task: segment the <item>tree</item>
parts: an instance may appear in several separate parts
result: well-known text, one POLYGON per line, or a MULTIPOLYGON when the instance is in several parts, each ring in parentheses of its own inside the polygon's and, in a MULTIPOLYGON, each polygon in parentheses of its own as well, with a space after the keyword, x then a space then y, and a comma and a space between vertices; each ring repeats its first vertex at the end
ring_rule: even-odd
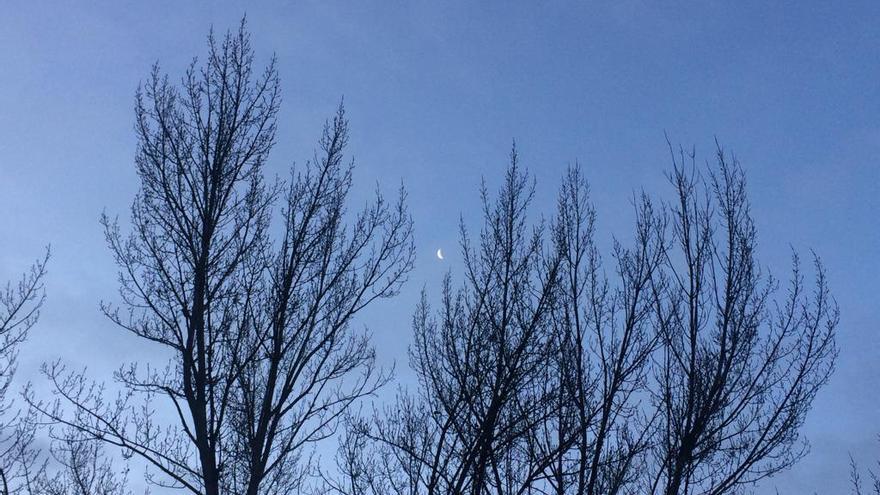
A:
POLYGON ((541 380, 553 348, 551 318, 558 258, 543 251, 544 228, 528 226, 527 211, 533 195, 533 185, 521 168, 514 148, 501 190, 493 203, 485 186, 482 190, 484 223, 475 246, 462 222, 461 239, 465 273, 463 287, 455 289, 449 276, 444 280, 442 298, 435 316, 424 293, 413 318, 414 343, 410 351, 410 360, 419 382, 417 396, 402 392, 397 402, 374 420, 374 429, 352 424, 343 442, 341 467, 348 479, 330 484, 330 491, 355 494, 379 488, 391 493, 465 494, 518 493, 541 475, 548 458, 529 455, 530 430, 542 422, 549 411, 551 392, 541 380), (367 436, 379 442, 372 452, 363 442, 367 436), (388 471, 369 473, 369 466, 392 466, 388 471))
POLYGON ((613 280, 606 275, 594 238, 596 213, 589 200, 589 187, 579 167, 574 167, 566 172, 558 199, 554 235, 555 248, 561 259, 554 317, 557 345, 547 382, 554 383, 559 395, 556 412, 544 426, 536 444, 548 453, 557 452, 547 470, 548 492, 560 494, 619 494, 637 478, 632 469, 649 447, 650 421, 639 408, 639 396, 643 395, 651 356, 657 346, 657 333, 653 330, 654 283, 665 253, 665 218, 656 214, 649 198, 642 194, 636 203, 635 247, 627 248, 615 241, 612 254, 614 262, 613 280))
MULTIPOLYGON (((554 255, 543 252, 543 227, 529 228, 527 214, 535 189, 521 168, 514 148, 500 193, 493 203, 485 186, 481 190, 484 222, 477 245, 472 244, 466 227, 462 223, 461 234, 465 279, 462 289, 453 290, 451 278, 446 278, 438 315, 434 318, 425 297, 417 309, 413 322, 415 343, 411 352, 413 367, 419 377, 423 404, 412 408, 403 400, 401 414, 413 417, 402 424, 409 424, 421 416, 424 427, 430 430, 426 474, 422 481, 428 493, 512 493, 529 484, 541 473, 545 459, 534 459, 524 455, 530 430, 547 415, 550 396, 540 379, 552 348, 550 320, 558 262, 554 255)), ((399 445, 394 434, 382 436, 399 445)))
POLYGON ((371 425, 359 418, 350 421, 337 458, 341 478, 325 476, 327 492, 349 494, 386 493, 520 493, 587 494, 662 493, 670 495, 738 493, 741 488, 789 467, 803 455, 798 432, 814 398, 832 372, 836 353, 833 334, 839 317, 818 258, 813 292, 809 294, 796 256, 787 296, 776 302, 777 281, 762 275, 755 255, 756 239, 742 168, 719 149, 717 169, 710 169, 708 182, 676 160, 670 177, 679 201, 659 210, 645 193, 635 199, 636 219, 632 247, 614 242, 612 277, 605 273, 594 239, 595 212, 589 201, 588 187, 578 167, 569 170, 564 179, 548 244, 540 227, 528 232, 525 216, 533 193, 514 153, 498 201, 491 203, 483 187, 484 225, 476 250, 462 227, 465 285, 456 291, 447 276, 438 311, 432 311, 424 294, 415 314, 411 365, 419 381, 416 393, 402 391, 395 404, 376 414, 371 425))
MULTIPOLYGON (((850 473, 851 491, 852 495, 880 495, 880 475, 877 471, 869 469, 867 473, 868 483, 867 492, 862 479, 860 469, 854 458, 850 455, 850 473)), ((880 467, 880 461, 876 464, 880 467)))
POLYGON ((44 479, 38 493, 46 495, 129 495, 132 493, 126 488, 128 469, 117 473, 112 461, 104 452, 100 441, 90 438, 79 429, 71 427, 65 427, 60 435, 55 436, 50 447, 51 456, 58 466, 54 474, 44 479))
POLYGON ((39 452, 33 445, 36 430, 36 426, 31 415, 16 408, 14 401, 8 395, 17 367, 19 348, 27 338, 30 330, 36 324, 45 298, 44 281, 49 254, 48 249, 45 256, 34 263, 29 270, 16 284, 8 283, 0 292, 0 489, 4 495, 35 493, 45 465, 40 459, 39 452))
POLYGON ((332 474, 328 468, 318 466, 316 473, 318 482, 312 493, 323 494, 365 495, 372 494, 412 494, 419 493, 418 481, 407 474, 419 470, 418 460, 407 458, 407 453, 398 451, 388 445, 377 444, 372 436, 370 420, 358 415, 350 415, 345 418, 344 427, 334 459, 336 472, 332 474))
POLYGON ((294 463, 305 445, 332 436, 341 417, 356 400, 377 390, 389 377, 376 369, 375 354, 367 335, 356 335, 349 329, 353 316, 377 299, 396 295, 413 263, 412 224, 404 206, 405 192, 401 189, 398 201, 390 205, 378 192, 375 201, 358 215, 348 229, 344 223, 346 198, 351 186, 351 166, 343 164, 343 150, 348 140, 348 125, 341 107, 335 118, 326 126, 320 144, 322 155, 292 180, 287 196, 284 236, 255 297, 255 304, 246 311, 248 326, 258 330, 248 346, 257 356, 242 363, 233 415, 237 431, 242 433, 233 449, 236 468, 249 481, 241 492, 254 495, 298 484, 295 477, 307 474, 305 470, 298 471, 294 463))
POLYGON ((707 182, 699 178, 690 153, 691 171, 686 170, 685 153, 673 154, 674 167, 669 177, 678 199, 671 207, 672 240, 677 249, 669 249, 665 258, 663 283, 657 284, 656 321, 664 344, 655 364, 652 395, 660 418, 653 444, 655 469, 648 483, 649 492, 673 495, 730 493, 791 466, 806 453, 806 444, 799 444, 799 430, 814 398, 832 372, 837 352, 834 339, 839 310, 830 294, 822 263, 814 257, 816 279, 810 294, 796 254, 788 289, 783 300, 776 300, 777 280, 764 274, 756 257, 756 231, 747 197, 745 175, 737 160, 717 147, 717 167, 710 170, 707 182))
POLYGON ((395 296, 413 262, 412 228, 402 189, 395 203, 379 195, 356 216, 346 212, 346 198, 351 186, 353 165, 343 159, 349 131, 342 107, 324 130, 319 154, 300 171, 293 170, 289 185, 264 183, 262 168, 274 142, 280 93, 274 59, 260 75, 255 75, 249 35, 243 22, 238 31, 219 41, 209 35, 207 63, 193 63, 177 89, 155 67, 147 84, 137 93, 136 128, 139 143, 135 160, 141 188, 132 206, 132 234, 125 238, 116 222, 104 217, 107 240, 120 269, 122 308, 104 304, 104 313, 121 328, 158 347, 170 357, 166 367, 133 363, 114 375, 124 392, 108 401, 103 387, 57 363, 45 369, 60 399, 54 404, 34 404, 52 420, 76 429, 84 435, 119 447, 151 465, 150 481, 160 486, 182 488, 197 494, 295 492, 307 467, 306 447, 333 434, 339 417, 354 401, 384 383, 387 375, 377 370, 368 338, 351 330, 352 317, 374 300, 395 296), (283 204, 280 240, 270 234, 271 212, 280 199, 283 204))

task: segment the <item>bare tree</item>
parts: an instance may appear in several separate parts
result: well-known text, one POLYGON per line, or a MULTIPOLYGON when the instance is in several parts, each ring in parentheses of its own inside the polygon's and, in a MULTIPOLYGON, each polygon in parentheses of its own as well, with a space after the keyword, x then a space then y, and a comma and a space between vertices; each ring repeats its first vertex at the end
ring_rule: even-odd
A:
POLYGON ((348 138, 348 125, 341 107, 335 118, 326 126, 320 144, 321 154, 291 181, 284 213, 284 236, 251 307, 247 308, 248 326, 257 330, 248 348, 255 349, 255 357, 244 362, 239 375, 234 416, 237 431, 242 432, 234 449, 236 467, 249 481, 235 493, 276 493, 284 487, 293 487, 309 467, 294 465, 305 446, 333 435, 342 416, 355 400, 374 392, 389 376, 376 369, 375 353, 367 335, 354 334, 349 326, 354 315, 377 299, 395 296, 413 264, 412 225, 404 205, 405 192, 401 189, 397 202, 389 204, 378 192, 375 201, 355 217, 350 227, 345 224, 345 200, 351 186, 351 166, 343 163, 343 151, 348 138))
MULTIPOLYGON (((544 252, 544 228, 528 226, 527 211, 533 195, 533 185, 520 167, 515 149, 497 200, 492 202, 485 185, 482 190, 484 223, 475 246, 462 222, 461 233, 465 278, 462 288, 454 290, 450 276, 445 279, 438 311, 435 316, 424 294, 413 318, 414 343, 410 352, 411 364, 419 380, 417 396, 402 392, 398 402, 375 420, 374 431, 346 437, 359 442, 366 434, 379 441, 374 457, 395 467, 382 481, 382 487, 392 493, 464 494, 521 493, 542 473, 547 459, 529 455, 530 430, 540 424, 548 413, 550 394, 541 379, 552 349, 551 313, 558 262, 555 254, 544 252)), ((361 493, 377 482, 361 483, 350 475, 361 472, 350 467, 380 464, 374 461, 344 463, 350 482, 335 483, 332 488, 341 493, 361 493)), ((347 453, 363 450, 358 444, 342 448, 347 453)))
POLYGON ((389 445, 376 443, 372 437, 370 420, 360 416, 350 415, 345 419, 345 427, 339 440, 337 453, 334 458, 335 464, 335 474, 325 467, 317 466, 318 485, 311 493, 324 494, 365 495, 378 494, 412 494, 419 493, 419 486, 417 480, 408 476, 411 471, 418 470, 417 461, 408 458, 406 453, 398 451, 389 445))
POLYGON ((65 427, 60 435, 51 434, 53 441, 50 447, 51 456, 58 465, 53 476, 46 477, 38 493, 46 495, 131 495, 130 491, 126 488, 128 469, 116 470, 112 459, 104 453, 102 443, 92 438, 77 428, 65 427))
POLYGON ((342 108, 325 128, 318 156, 301 171, 293 173, 289 186, 264 184, 262 167, 275 140, 275 119, 280 98, 274 59, 261 74, 255 74, 250 39, 243 22, 238 31, 219 41, 210 35, 208 58, 201 66, 194 61, 178 89, 155 69, 137 98, 137 170, 142 187, 132 206, 132 235, 124 237, 116 222, 104 217, 107 240, 120 268, 122 307, 103 305, 106 315, 121 328, 156 346, 170 358, 165 367, 132 363, 114 375, 124 391, 109 400, 102 385, 89 382, 81 372, 68 373, 60 363, 45 368, 60 400, 54 403, 34 403, 49 418, 141 458, 151 467, 148 479, 158 485, 206 495, 225 493, 289 493, 296 490, 306 469, 305 447, 334 433, 338 417, 357 399, 384 383, 386 376, 375 368, 373 351, 366 338, 349 329, 353 316, 376 299, 395 295, 412 264, 411 222, 404 206, 404 194, 391 204, 380 195, 359 214, 346 213, 352 166, 342 158, 349 132, 342 108), (280 241, 270 235, 271 209, 283 198, 280 241))
POLYGON ((594 241, 596 213, 589 201, 589 189, 580 169, 576 167, 567 170, 559 196, 554 241, 561 260, 554 317, 558 349, 550 366, 547 382, 555 384, 558 395, 556 412, 544 426, 536 443, 548 452, 557 451, 553 461, 548 467, 546 480, 550 484, 542 491, 559 494, 619 494, 636 479, 633 467, 647 449, 651 422, 640 408, 639 395, 645 393, 645 379, 658 337, 652 326, 653 300, 652 284, 665 253, 664 218, 656 214, 650 200, 643 194, 638 198, 634 248, 626 248, 616 241, 613 249, 614 279, 610 281, 603 269, 601 257, 594 241))
POLYGON ((649 492, 670 495, 731 493, 793 465, 806 451, 806 443, 799 443, 799 430, 814 398, 831 373, 837 353, 833 336, 839 314, 828 288, 823 265, 815 258, 816 280, 810 294, 796 255, 787 294, 777 301, 777 280, 763 274, 756 256, 756 232, 746 193, 746 180, 739 163, 717 147, 717 167, 710 170, 708 181, 701 180, 690 153, 690 171, 684 153, 673 154, 674 168, 669 176, 678 198, 671 208, 674 250, 668 251, 665 262, 665 281, 657 290, 657 321, 664 345, 656 361, 653 396, 660 418, 654 442, 655 471, 648 483, 649 492))
POLYGON ((420 382, 416 393, 401 392, 395 404, 375 416, 372 429, 361 420, 351 423, 337 457, 342 477, 324 485, 332 493, 473 493, 625 494, 650 492, 671 495, 738 493, 741 488, 789 467, 805 453, 798 431, 818 390, 828 381, 836 355, 833 333, 839 318, 820 263, 816 260, 816 283, 809 295, 796 257, 787 296, 776 302, 777 281, 762 275, 755 256, 756 239, 742 169, 719 149, 718 166, 706 182, 676 159, 671 177, 679 202, 658 211, 644 193, 635 198, 636 226, 632 248, 615 241, 613 278, 605 274, 594 240, 595 212, 589 202, 587 183, 575 167, 564 178, 549 250, 539 228, 529 234, 524 222, 532 190, 518 168, 515 152, 498 201, 492 205, 483 191, 485 222, 478 249, 472 249, 466 230, 462 228, 466 284, 456 291, 447 277, 439 310, 434 314, 424 295, 415 315, 411 364, 420 382))
POLYGON ((0 290, 0 490, 3 495, 35 493, 42 475, 44 466, 38 451, 33 445, 37 425, 29 412, 20 410, 8 395, 17 367, 19 348, 27 338, 30 330, 37 321, 45 296, 43 284, 49 255, 48 249, 45 256, 34 263, 28 272, 15 284, 9 283, 0 290))
MULTIPOLYGON (((870 469, 867 472, 867 479, 868 488, 866 489, 862 479, 861 471, 854 458, 850 455, 850 473, 851 491, 852 495, 880 495, 880 475, 877 471, 870 469)), ((880 462, 876 463, 875 468, 880 467, 880 462)))

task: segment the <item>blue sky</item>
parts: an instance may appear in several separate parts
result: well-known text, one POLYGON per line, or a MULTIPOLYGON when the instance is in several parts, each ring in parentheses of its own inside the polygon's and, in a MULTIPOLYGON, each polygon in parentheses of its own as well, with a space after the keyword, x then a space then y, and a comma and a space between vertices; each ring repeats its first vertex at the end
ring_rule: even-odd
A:
POLYGON ((460 214, 473 226, 478 222, 477 187, 482 176, 494 188, 513 139, 539 184, 535 213, 549 215, 563 169, 578 160, 591 180, 601 242, 628 235, 633 221, 629 200, 639 187, 661 197, 669 192, 663 173, 670 166, 664 134, 710 159, 715 136, 738 156, 748 173, 763 262, 783 276, 792 247, 804 253, 813 248, 825 261, 841 311, 839 370, 819 398, 804 430, 814 450, 797 468, 762 485, 759 492, 844 494, 849 452, 866 464, 880 457, 880 387, 880 335, 878 325, 880 262, 880 2, 623 2, 436 2, 420 1, 239 3, 235 2, 3 2, 0 27, 0 279, 12 278, 50 242, 53 250, 44 316, 22 354, 22 378, 30 377, 40 362, 61 357, 72 363, 89 365, 96 377, 126 360, 150 355, 150 350, 113 328, 96 310, 100 299, 115 300, 115 269, 96 220, 103 209, 124 219, 137 185, 134 171, 133 94, 155 60, 174 76, 204 50, 208 27, 226 31, 246 12, 260 60, 277 54, 283 93, 277 144, 266 171, 283 175, 290 164, 309 158, 322 124, 344 94, 353 132, 350 149, 357 161, 355 202, 363 201, 377 182, 390 193, 402 179, 409 189, 419 258, 404 295, 364 315, 384 362, 396 361, 405 380, 410 315, 420 287, 435 290, 444 272, 458 268, 457 225, 460 214), (442 264, 432 254, 441 246, 448 256, 442 264))

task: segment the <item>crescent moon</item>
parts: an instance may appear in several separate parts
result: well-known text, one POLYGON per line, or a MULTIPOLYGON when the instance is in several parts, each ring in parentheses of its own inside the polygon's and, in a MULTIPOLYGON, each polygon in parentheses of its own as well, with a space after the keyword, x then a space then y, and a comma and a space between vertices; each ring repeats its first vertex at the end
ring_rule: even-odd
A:
POLYGON ((443 260, 444 258, 442 251, 442 248, 437 250, 436 255, 439 260, 443 260))

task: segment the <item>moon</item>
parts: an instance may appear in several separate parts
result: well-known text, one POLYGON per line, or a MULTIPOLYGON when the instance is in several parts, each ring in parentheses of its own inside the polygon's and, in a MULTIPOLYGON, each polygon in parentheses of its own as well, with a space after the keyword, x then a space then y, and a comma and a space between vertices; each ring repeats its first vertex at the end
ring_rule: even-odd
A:
POLYGON ((444 257, 442 252, 442 248, 437 250, 436 255, 439 260, 444 260, 444 257))

